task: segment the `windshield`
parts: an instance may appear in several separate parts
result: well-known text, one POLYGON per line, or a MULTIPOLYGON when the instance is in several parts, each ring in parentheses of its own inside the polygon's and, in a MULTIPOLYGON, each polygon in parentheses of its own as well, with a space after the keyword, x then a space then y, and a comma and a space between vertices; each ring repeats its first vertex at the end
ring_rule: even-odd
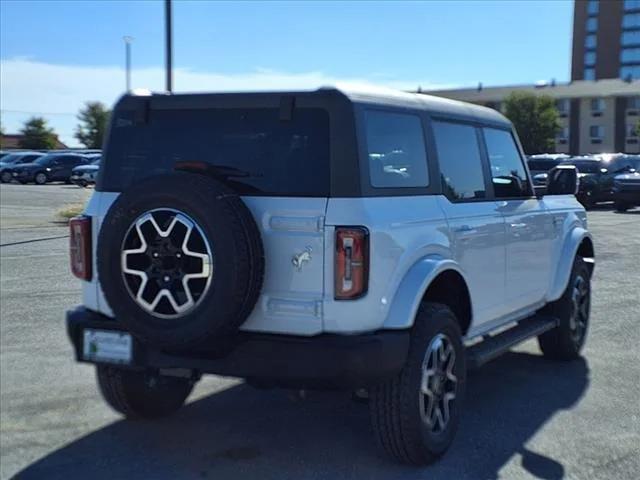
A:
POLYGON ((11 164, 16 162, 20 159, 22 155, 20 154, 9 154, 5 156, 4 156, 0 161, 4 163, 11 164))

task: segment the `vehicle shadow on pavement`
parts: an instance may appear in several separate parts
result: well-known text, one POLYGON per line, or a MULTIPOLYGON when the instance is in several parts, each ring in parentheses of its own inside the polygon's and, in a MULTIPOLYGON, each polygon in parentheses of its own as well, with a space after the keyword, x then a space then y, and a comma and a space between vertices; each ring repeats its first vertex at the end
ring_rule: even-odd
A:
POLYGON ((133 478, 164 479, 309 479, 323 478, 376 479, 419 478, 488 479, 497 478, 502 467, 518 454, 523 469, 536 478, 559 479, 566 475, 560 459, 549 458, 524 447, 533 435, 558 412, 575 406, 589 385, 589 368, 583 359, 562 364, 551 362, 538 355, 511 352, 471 374, 468 380, 466 410, 456 440, 447 455, 437 463, 425 469, 397 465, 379 456, 372 439, 367 406, 351 401, 347 394, 311 392, 305 400, 293 401, 282 391, 260 391, 241 384, 191 403, 173 417, 160 421, 118 421, 77 440, 35 462, 17 475, 18 479, 133 478))

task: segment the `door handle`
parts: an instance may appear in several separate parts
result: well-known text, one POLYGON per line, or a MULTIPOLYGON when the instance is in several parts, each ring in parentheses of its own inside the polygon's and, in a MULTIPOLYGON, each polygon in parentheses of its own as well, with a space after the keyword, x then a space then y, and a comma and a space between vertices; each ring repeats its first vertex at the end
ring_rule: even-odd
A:
POLYGON ((526 228, 527 226, 527 224, 525 223, 511 223, 510 226, 511 228, 516 229, 526 228))
POLYGON ((476 231, 474 228, 468 225, 461 225, 463 226, 456 227, 454 230, 454 232, 459 233, 471 233, 476 231))

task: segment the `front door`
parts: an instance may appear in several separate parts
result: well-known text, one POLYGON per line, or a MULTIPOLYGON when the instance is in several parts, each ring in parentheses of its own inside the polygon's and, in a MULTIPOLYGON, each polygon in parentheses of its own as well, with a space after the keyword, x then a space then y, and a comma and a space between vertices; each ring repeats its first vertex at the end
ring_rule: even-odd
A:
POLYGON ((544 206, 542 201, 534 197, 529 199, 519 199, 505 200, 498 202, 500 212, 504 215, 506 227, 506 254, 507 258, 506 299, 513 311, 530 306, 540 301, 545 297, 549 284, 549 276, 551 269, 551 259, 553 236, 552 218, 544 206))
POLYGON ((544 300, 549 284, 553 235, 552 218, 542 201, 536 198, 519 150, 511 131, 492 128, 482 128, 490 167, 494 193, 499 211, 504 216, 506 231, 506 278, 505 301, 509 311, 514 312, 532 307, 544 300))

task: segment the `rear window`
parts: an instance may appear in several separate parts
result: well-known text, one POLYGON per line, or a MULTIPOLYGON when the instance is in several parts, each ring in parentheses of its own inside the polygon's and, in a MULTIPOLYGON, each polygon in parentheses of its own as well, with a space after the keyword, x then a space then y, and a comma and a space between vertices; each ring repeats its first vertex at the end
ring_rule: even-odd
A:
POLYGON ((190 169, 194 166, 204 167, 240 194, 283 196, 329 196, 329 116, 325 110, 296 108, 290 120, 280 120, 280 109, 255 109, 151 110, 148 124, 135 125, 133 111, 119 111, 112 127, 105 160, 106 169, 103 173, 102 189, 117 191, 146 177, 183 168, 190 169))
POLYGON ((414 115, 368 110, 366 114, 366 134, 371 186, 379 188, 408 187, 426 187, 429 183, 424 135, 420 117, 414 115))

